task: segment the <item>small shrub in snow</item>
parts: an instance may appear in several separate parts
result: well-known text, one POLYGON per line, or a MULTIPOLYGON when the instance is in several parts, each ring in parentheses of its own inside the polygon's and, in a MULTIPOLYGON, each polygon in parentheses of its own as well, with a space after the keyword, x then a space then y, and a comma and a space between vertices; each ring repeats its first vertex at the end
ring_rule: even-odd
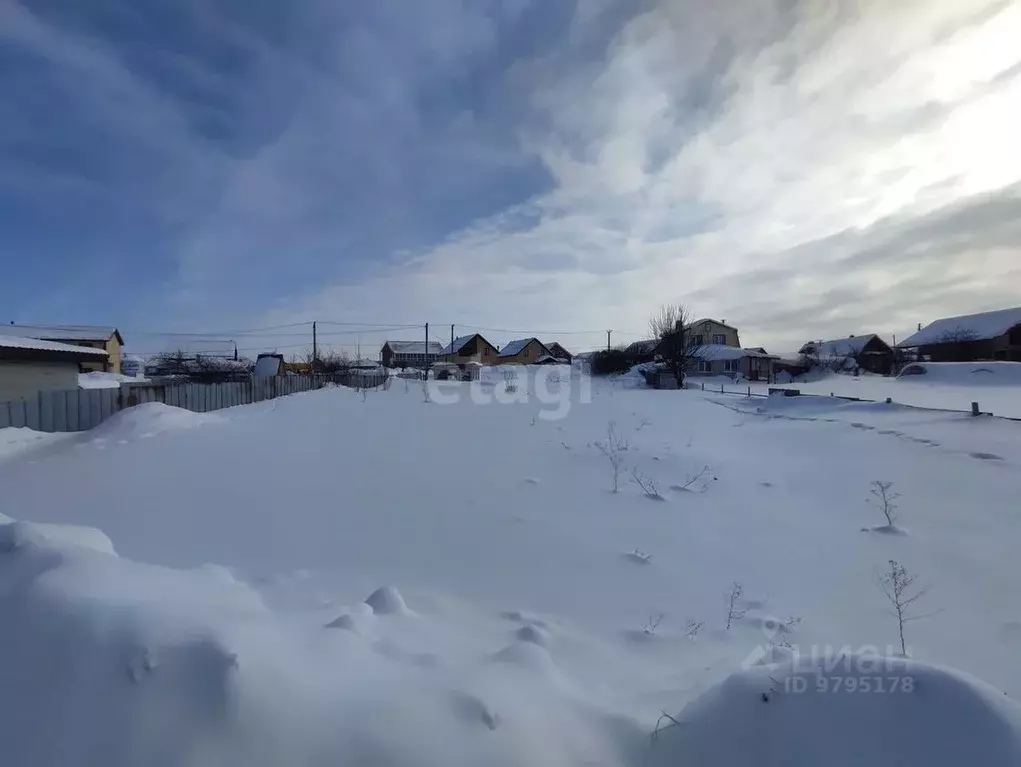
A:
POLYGON ((729 631, 734 621, 743 618, 747 611, 741 606, 741 602, 743 595, 743 587, 741 583, 735 581, 732 585, 731 589, 727 596, 728 610, 726 628, 729 631))
POLYGON ((696 621, 693 619, 688 619, 685 626, 684 633, 689 639, 693 639, 704 627, 705 623, 704 621, 696 621))
POLYGON ((897 514, 896 511, 898 507, 895 502, 900 496, 900 494, 892 491, 893 482, 887 481, 876 480, 871 483, 872 488, 870 492, 872 497, 869 502, 881 511, 884 515, 887 521, 887 526, 892 529, 896 527, 897 514))
POLYGON ((659 493, 657 485, 655 481, 652 477, 643 474, 636 469, 632 469, 632 479, 641 489, 646 497, 656 500, 663 500, 663 496, 659 493))
POLYGON ((612 470, 613 492, 619 492, 619 475, 625 459, 624 453, 628 450, 628 441, 616 430, 616 423, 611 420, 607 427, 607 436, 604 441, 596 442, 595 446, 604 454, 610 464, 612 470))
POLYGON ((505 391, 508 393, 513 393, 517 392, 518 388, 516 384, 509 383, 505 385, 505 391))
POLYGON ((706 465, 696 474, 687 476, 682 484, 672 485, 670 489, 680 492, 705 492, 708 488, 710 481, 716 479, 708 465, 706 465))
POLYGON ((646 623, 642 626, 642 630, 646 635, 650 635, 654 634, 664 616, 661 612, 658 614, 651 614, 646 623))
POLYGON ((926 595, 928 591, 927 587, 915 587, 916 577, 908 572, 904 566, 892 559, 888 561, 889 569, 879 577, 879 584, 893 608, 893 612, 898 620, 898 627, 901 646, 901 654, 906 657, 907 653, 905 637, 905 624, 929 615, 917 613, 913 606, 920 599, 926 595))

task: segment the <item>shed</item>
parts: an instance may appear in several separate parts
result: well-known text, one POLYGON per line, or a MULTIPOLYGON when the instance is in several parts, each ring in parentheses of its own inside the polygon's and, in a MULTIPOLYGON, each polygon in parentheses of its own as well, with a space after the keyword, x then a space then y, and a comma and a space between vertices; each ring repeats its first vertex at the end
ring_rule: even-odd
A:
POLYGON ((0 336, 0 402, 29 398, 43 390, 78 390, 78 374, 88 365, 105 363, 109 355, 105 350, 17 336, 0 336))
POLYGON ((286 374, 286 366, 282 354, 272 353, 260 353, 257 358, 254 369, 252 373, 252 377, 266 377, 281 376, 286 374))

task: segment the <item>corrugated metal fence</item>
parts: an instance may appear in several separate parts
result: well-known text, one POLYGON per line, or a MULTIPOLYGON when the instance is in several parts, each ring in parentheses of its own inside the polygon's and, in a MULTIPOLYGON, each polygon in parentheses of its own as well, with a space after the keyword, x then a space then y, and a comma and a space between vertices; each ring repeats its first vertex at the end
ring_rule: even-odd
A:
POLYGON ((41 391, 31 398, 0 403, 0 427, 25 427, 44 432, 73 432, 91 429, 122 409, 148 402, 159 402, 197 412, 207 412, 322 388, 329 383, 370 388, 381 385, 386 379, 385 374, 355 372, 335 375, 307 375, 253 378, 247 381, 212 384, 176 383, 124 383, 120 388, 41 391))

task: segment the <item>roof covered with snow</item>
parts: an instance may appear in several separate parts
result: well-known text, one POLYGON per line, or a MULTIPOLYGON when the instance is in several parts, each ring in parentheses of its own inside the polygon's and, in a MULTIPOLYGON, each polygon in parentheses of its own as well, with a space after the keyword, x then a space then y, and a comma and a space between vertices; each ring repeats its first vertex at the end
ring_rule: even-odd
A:
POLYGON ((109 326, 75 325, 11 325, 3 326, 3 334, 8 336, 37 338, 51 340, 105 341, 116 334, 119 340, 123 343, 119 333, 115 327, 109 326))
POLYGON ((392 352, 396 354, 439 354, 443 353, 443 346, 440 342, 434 341, 430 341, 427 346, 425 341, 395 341, 387 340, 384 345, 388 345, 392 352))
POLYGON ((452 344, 449 344, 442 349, 441 354, 455 354, 459 352, 463 346, 480 334, 475 333, 466 335, 455 338, 452 344))
POLYGON ((928 325, 898 344, 899 347, 908 348, 940 343, 949 340, 988 340, 1002 335, 1021 323, 1021 306, 1009 309, 940 319, 928 325))
POLYGON ((542 346, 542 343, 533 337, 509 341, 500 351, 499 356, 504 357, 514 356, 521 352, 528 344, 534 341, 542 346))
POLYGON ((840 339, 819 342, 815 341, 809 342, 802 346, 799 352, 812 354, 822 357, 847 357, 858 356, 869 342, 878 337, 876 334, 867 334, 840 339))
POLYGON ((756 350, 730 346, 714 344, 708 344, 700 347, 694 352, 695 356, 701 359, 714 361, 737 360, 748 357, 761 358, 771 358, 775 355, 770 355, 756 350))
POLYGON ((257 359, 252 375, 256 377, 271 376, 276 376, 283 373, 284 362, 282 355, 274 354, 260 354, 257 359))
POLYGON ((19 349, 57 352, 104 358, 108 358, 108 353, 104 350, 27 337, 5 335, 0 335, 0 348, 9 349, 19 349))

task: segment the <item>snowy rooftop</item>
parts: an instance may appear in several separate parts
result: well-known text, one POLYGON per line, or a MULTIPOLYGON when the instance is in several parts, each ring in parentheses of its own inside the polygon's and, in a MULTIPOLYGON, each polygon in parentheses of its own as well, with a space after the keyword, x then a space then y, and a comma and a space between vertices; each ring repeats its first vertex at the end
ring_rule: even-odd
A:
POLYGON ((385 342, 394 354, 421 354, 425 353, 434 354, 439 354, 443 353, 443 346, 440 342, 432 341, 428 342, 428 348, 425 341, 391 341, 389 340, 385 342))
POLYGON ((105 350, 85 347, 75 345, 37 339, 29 337, 11 336, 6 335, 0 335, 0 347, 10 349, 24 349, 44 351, 63 352, 94 356, 105 358, 109 355, 105 350))
POLYGON ((748 357, 763 358, 770 358, 774 356, 759 351, 730 346, 713 344, 709 344, 698 348, 696 354, 700 359, 717 361, 736 360, 748 357))
POLYGON ((456 353, 476 335, 475 333, 458 337, 454 339, 454 341, 443 348, 440 353, 443 354, 451 354, 456 353))
POLYGON ((867 334, 847 338, 818 342, 810 342, 801 347, 801 353, 812 353, 822 357, 846 357, 855 356, 861 353, 863 349, 872 339, 877 338, 876 334, 867 334), (807 352, 808 347, 814 347, 814 352, 807 352))
POLYGON ((499 356, 503 357, 508 356, 514 356, 523 350, 532 340, 539 341, 534 338, 524 338, 508 342, 500 351, 499 356))
POLYGON ((12 325, 3 326, 3 333, 7 336, 48 339, 104 341, 118 333, 117 328, 110 326, 70 325, 12 325))
POLYGON ((995 338, 1006 333, 1015 326, 1021 324, 1021 306, 1009 309, 940 319, 923 328, 900 343, 898 347, 909 348, 940 343, 949 335, 962 340, 966 335, 971 340, 985 340, 995 338))

